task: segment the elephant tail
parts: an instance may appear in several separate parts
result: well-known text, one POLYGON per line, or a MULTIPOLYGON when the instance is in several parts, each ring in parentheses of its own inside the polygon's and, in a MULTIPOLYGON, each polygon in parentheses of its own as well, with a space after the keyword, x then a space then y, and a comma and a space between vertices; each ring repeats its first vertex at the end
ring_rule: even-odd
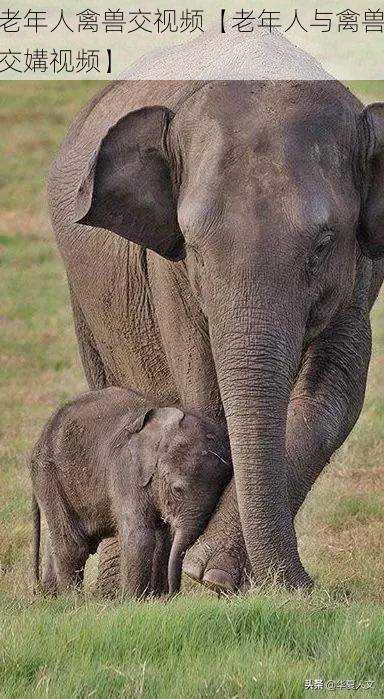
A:
POLYGON ((31 505, 33 521, 34 533, 33 556, 33 569, 34 581, 36 585, 39 585, 40 577, 40 552, 41 530, 41 517, 40 508, 36 498, 33 493, 31 505))

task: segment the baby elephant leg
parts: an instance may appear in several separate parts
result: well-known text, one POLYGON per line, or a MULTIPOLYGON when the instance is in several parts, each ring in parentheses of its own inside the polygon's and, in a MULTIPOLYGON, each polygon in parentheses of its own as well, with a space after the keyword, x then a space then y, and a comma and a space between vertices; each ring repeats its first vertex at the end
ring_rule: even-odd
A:
POLYGON ((63 592, 68 590, 81 588, 84 576, 84 569, 86 561, 89 555, 89 549, 87 540, 80 527, 78 522, 66 513, 61 512, 61 517, 50 517, 50 513, 46 514, 48 526, 50 533, 50 553, 48 561, 47 570, 45 576, 48 582, 55 574, 57 592, 63 592))
POLYGON ((147 596, 152 593, 151 581, 152 577, 153 560, 156 544, 155 530, 151 529, 143 521, 137 521, 133 518, 124 517, 119 519, 119 533, 121 549, 121 568, 120 577, 122 593, 132 597, 140 598, 147 596))
POLYGON ((59 541, 53 541, 55 564, 57 580, 57 586, 58 592, 64 592, 70 590, 77 590, 81 589, 83 582, 85 564, 89 555, 89 551, 85 542, 65 541, 59 541))
POLYGON ((57 584, 57 577, 55 567, 54 558, 52 550, 51 543, 48 538, 45 547, 45 555, 44 568, 42 578, 42 587, 45 593, 55 595, 57 592, 58 585, 57 584))
POLYGON ((168 594, 168 564, 171 547, 171 536, 167 527, 163 527, 156 530, 156 542, 153 561, 153 567, 151 585, 154 595, 159 596, 168 594))

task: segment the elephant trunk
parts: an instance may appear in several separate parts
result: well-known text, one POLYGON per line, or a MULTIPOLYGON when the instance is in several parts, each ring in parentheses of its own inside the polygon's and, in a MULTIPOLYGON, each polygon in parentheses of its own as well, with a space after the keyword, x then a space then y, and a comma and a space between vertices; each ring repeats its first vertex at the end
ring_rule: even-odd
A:
POLYGON ((221 299, 221 308, 227 309, 223 318, 223 311, 212 314, 209 324, 211 341, 219 387, 229 432, 239 511, 245 542, 255 581, 262 581, 271 573, 290 587, 310 586, 311 581, 300 561, 287 492, 287 469, 285 447, 287 412, 290 392, 298 370, 303 344, 305 323, 298 312, 269 303, 268 308, 260 309, 260 305, 248 304, 240 310, 228 300, 227 306, 221 299))
POLYGON ((171 596, 179 592, 181 583, 182 567, 183 561, 187 550, 194 540, 190 536, 186 536, 181 530, 177 530, 174 536, 168 564, 168 581, 169 595, 171 596))

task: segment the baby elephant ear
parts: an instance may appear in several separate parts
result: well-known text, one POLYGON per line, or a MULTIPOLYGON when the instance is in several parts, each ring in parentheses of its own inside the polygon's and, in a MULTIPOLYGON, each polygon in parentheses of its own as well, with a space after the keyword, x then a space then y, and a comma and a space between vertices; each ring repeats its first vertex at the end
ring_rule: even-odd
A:
POLYGON ((164 447, 163 439, 167 430, 178 426, 184 417, 184 413, 176 408, 158 408, 150 411, 146 414, 141 426, 139 420, 137 424, 138 428, 136 434, 132 435, 130 442, 130 450, 133 461, 136 467, 135 472, 139 483, 142 487, 146 487, 150 482, 155 472, 161 451, 164 447))
POLYGON ((143 428, 150 415, 151 410, 146 410, 146 411, 142 413, 136 417, 132 420, 129 426, 129 431, 133 434, 140 432, 143 428))
POLYGON ((378 259, 384 256, 384 103, 377 103, 364 108, 360 118, 360 124, 363 142, 363 171, 365 194, 365 199, 363 203, 358 235, 359 242, 364 253, 372 259, 378 259))
POLYGON ((167 132, 173 115, 169 110, 162 107, 149 107, 129 113, 112 126, 102 140, 90 161, 76 196, 74 222, 108 230, 154 251, 168 259, 177 260, 184 258, 184 240, 178 225, 176 200, 174 191, 172 171, 165 144, 167 132))
POLYGON ((157 466, 158 454, 158 449, 161 437, 151 429, 151 424, 148 424, 147 429, 143 430, 144 426, 151 422, 151 418, 154 411, 147 411, 144 415, 140 416, 134 423, 136 429, 130 438, 129 447, 133 465, 134 478, 136 478, 136 484, 140 487, 144 487, 148 486, 153 476, 157 466))

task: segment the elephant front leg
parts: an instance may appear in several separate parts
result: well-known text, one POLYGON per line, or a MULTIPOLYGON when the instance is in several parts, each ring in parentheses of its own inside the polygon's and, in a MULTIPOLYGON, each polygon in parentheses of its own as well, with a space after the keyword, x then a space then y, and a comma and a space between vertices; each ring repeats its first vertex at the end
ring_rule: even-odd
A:
POLYGON ((359 417, 363 406, 371 351, 371 329, 369 316, 358 308, 352 308, 338 317, 332 325, 307 350, 298 379, 292 393, 288 411, 287 422, 286 445, 289 474, 289 498, 291 513, 295 516, 317 478, 334 453, 345 441, 359 417))
POLYGON ((172 543, 170 531, 165 527, 158 527, 155 534, 156 538, 156 542, 153 560, 153 566, 151 582, 151 586, 154 596, 160 596, 168 594, 168 577, 167 573, 169 557, 172 543))
POLYGON ((232 479, 221 498, 219 508, 211 519, 204 533, 186 554, 183 565, 183 571, 190 577, 218 590, 224 590, 228 592, 234 592, 249 580, 250 566, 242 533, 238 509, 234 479, 232 479))
POLYGON ((155 532, 143 523, 135 522, 134 520, 124 521, 119 521, 119 530, 121 554, 120 563, 121 567, 120 574, 121 588, 122 594, 137 598, 146 597, 152 592, 151 582, 156 539, 155 532))
MULTIPOLYGON (((287 481, 290 510, 294 518, 318 476, 329 461, 335 450, 341 446, 359 417, 363 405, 371 348, 371 334, 369 317, 359 309, 352 308, 337 319, 308 349, 303 359, 300 373, 291 396, 287 419, 286 443, 288 476, 287 481)), ((187 575, 210 586, 229 591, 242 587, 249 580, 250 567, 241 530, 234 483, 233 480, 222 497, 219 507, 202 536, 187 554, 183 568, 187 575)))

